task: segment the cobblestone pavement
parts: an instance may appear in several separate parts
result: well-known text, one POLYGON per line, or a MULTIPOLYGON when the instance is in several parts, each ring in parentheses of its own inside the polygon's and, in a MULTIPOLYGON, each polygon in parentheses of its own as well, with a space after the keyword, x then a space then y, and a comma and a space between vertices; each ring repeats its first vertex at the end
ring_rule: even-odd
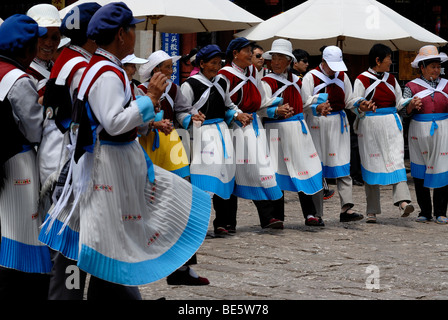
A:
MULTIPOLYGON (((208 286, 168 286, 165 279, 140 287, 144 300, 155 300, 163 297, 168 300, 319 300, 393 300, 400 299, 411 300, 430 299, 448 299, 448 244, 446 237, 448 226, 434 223, 416 223, 415 219, 419 211, 411 178, 408 173, 409 185, 416 209, 409 217, 401 218, 397 207, 392 205, 392 188, 388 186, 381 189, 383 211, 376 224, 368 224, 364 220, 347 223, 339 223, 339 210, 340 204, 337 192, 334 197, 324 202, 325 209, 324 214, 325 227, 313 227, 305 226, 297 194, 289 192, 285 193, 286 205, 285 229, 281 230, 260 229, 256 208, 251 201, 239 199, 237 234, 220 238, 214 237, 211 222, 215 216, 212 212, 208 235, 198 253, 198 264, 194 266, 195 272, 211 280, 208 286)), ((353 186, 355 209, 365 214, 365 195, 363 186, 353 186)), ((329 185, 335 190, 335 185, 329 185)))

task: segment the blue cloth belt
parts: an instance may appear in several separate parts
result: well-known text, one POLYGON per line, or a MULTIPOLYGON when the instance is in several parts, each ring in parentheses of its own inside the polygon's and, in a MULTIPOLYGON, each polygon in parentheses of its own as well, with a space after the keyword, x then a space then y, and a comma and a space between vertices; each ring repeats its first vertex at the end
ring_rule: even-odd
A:
POLYGON ((224 138, 222 132, 220 128, 219 123, 224 121, 224 119, 222 118, 216 118, 214 119, 208 119, 203 122, 203 126, 204 125, 216 124, 216 126, 219 132, 223 148, 224 154, 225 159, 228 159, 229 157, 227 153, 224 138))
POLYGON ((345 125, 347 124, 346 117, 346 113, 343 110, 332 112, 326 116, 331 116, 338 115, 340 116, 341 124, 341 134, 345 133, 344 132, 344 128, 345 126, 345 131, 348 132, 348 127, 345 125))
POLYGON ((307 134, 307 131, 306 126, 304 122, 303 123, 304 119, 303 113, 299 113, 295 115, 285 119, 273 120, 268 120, 264 122, 267 123, 274 123, 292 121, 300 121, 301 125, 302 132, 303 134, 307 134))
POLYGON ((393 114, 395 118, 397 126, 398 127, 400 131, 402 131, 402 127, 401 122, 397 113, 397 109, 394 107, 390 107, 388 108, 379 108, 374 112, 370 111, 366 112, 366 116, 380 116, 384 115, 393 114))
POLYGON ((415 114, 413 117, 414 120, 421 122, 427 122, 432 121, 432 123, 430 131, 430 135, 433 136, 435 132, 436 129, 438 129, 438 125, 437 125, 436 121, 448 119, 448 113, 437 113, 435 114, 415 114))

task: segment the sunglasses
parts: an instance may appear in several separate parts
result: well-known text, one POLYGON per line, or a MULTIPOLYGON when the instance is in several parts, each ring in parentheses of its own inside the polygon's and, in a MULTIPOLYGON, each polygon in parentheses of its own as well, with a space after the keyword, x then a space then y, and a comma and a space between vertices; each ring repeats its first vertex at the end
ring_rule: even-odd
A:
POLYGON ((306 64, 307 62, 308 64, 308 59, 303 59, 299 60, 306 64))
POLYGON ((254 56, 258 59, 260 59, 262 56, 262 54, 257 54, 254 56))

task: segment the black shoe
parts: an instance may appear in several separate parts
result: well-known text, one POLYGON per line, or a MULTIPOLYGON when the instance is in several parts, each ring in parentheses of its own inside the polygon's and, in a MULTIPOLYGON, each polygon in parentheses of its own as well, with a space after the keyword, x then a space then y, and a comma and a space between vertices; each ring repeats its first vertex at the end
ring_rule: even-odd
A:
POLYGON ((326 200, 327 200, 333 197, 335 192, 334 190, 330 189, 324 189, 323 194, 323 199, 326 200))
POLYGON ((362 220, 364 215, 354 212, 350 214, 346 212, 350 209, 347 209, 345 212, 341 213, 340 214, 340 222, 348 222, 362 220))
POLYGON ((182 271, 178 270, 175 271, 167 277, 167 284, 170 285, 183 285, 194 286, 207 285, 210 283, 208 279, 203 277, 197 276, 199 277, 193 277, 190 273, 190 269, 188 266, 187 270, 182 271))
POLYGON ((283 221, 282 221, 278 219, 272 218, 267 225, 262 227, 263 228, 279 229, 283 229, 284 228, 283 221))
POLYGON ((318 226, 319 224, 319 219, 313 216, 308 218, 305 221, 305 225, 310 226, 318 226))
POLYGON ((229 232, 227 233, 236 233, 236 228, 235 226, 227 225, 225 229, 229 232))
POLYGON ((354 179, 352 179, 353 185, 359 186, 363 186, 364 184, 364 182, 357 179, 352 178, 354 179))
POLYGON ((325 226, 324 221, 323 222, 322 218, 318 217, 319 222, 318 225, 319 226, 325 226))

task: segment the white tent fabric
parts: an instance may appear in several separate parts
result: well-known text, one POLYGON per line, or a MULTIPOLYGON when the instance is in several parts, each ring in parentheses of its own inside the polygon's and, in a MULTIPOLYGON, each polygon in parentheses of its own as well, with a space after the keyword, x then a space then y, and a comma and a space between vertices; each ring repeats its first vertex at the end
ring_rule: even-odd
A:
MULTIPOLYGON (((133 11, 134 16, 139 17, 149 17, 148 28, 152 29, 150 22, 151 18, 157 23, 157 31, 171 33, 187 33, 206 32, 230 30, 239 30, 248 28, 262 22, 263 20, 245 10, 232 2, 227 0, 143 0, 126 0, 122 1, 133 11)), ((86 2, 90 2, 93 0, 80 0, 59 11, 62 19, 73 7, 86 2)), ((109 0, 94 0, 99 4, 103 6, 111 2, 116 2, 109 0)))
POLYGON ((271 18, 255 26, 240 32, 234 35, 258 42, 264 47, 269 48, 274 39, 283 38, 290 40, 295 48, 301 48, 313 55, 320 54, 319 48, 325 45, 340 45, 344 53, 366 55, 373 44, 378 43, 386 44, 393 50, 415 51, 426 44, 445 45, 447 41, 432 33, 375 0, 309 0, 285 12, 271 18))

